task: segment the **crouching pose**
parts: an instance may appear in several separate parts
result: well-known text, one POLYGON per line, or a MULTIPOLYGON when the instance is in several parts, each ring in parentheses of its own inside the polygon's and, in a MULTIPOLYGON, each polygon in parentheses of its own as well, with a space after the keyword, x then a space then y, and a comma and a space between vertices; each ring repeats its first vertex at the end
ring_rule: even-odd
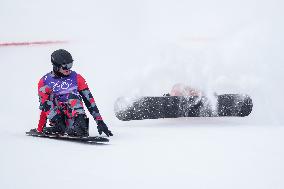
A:
POLYGON ((83 101, 96 122, 99 134, 105 133, 108 137, 113 135, 103 120, 96 105, 95 101, 85 80, 82 76, 71 69, 73 65, 73 59, 71 55, 68 51, 61 49, 54 51, 51 55, 51 61, 53 66, 53 70, 42 77, 38 84, 38 91, 41 113, 37 131, 47 134, 66 134, 70 136, 76 136, 83 137, 89 135, 88 120, 83 105, 83 101), (52 126, 46 127, 46 122, 47 118, 50 122, 52 126))

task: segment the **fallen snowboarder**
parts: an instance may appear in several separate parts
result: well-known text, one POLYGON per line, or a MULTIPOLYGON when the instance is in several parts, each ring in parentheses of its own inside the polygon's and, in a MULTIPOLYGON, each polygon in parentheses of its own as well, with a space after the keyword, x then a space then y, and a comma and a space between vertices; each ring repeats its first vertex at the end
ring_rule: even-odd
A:
POLYGON ((150 119, 169 118, 188 117, 211 117, 232 116, 243 117, 248 115, 251 113, 253 105, 252 100, 248 95, 240 94, 224 94, 220 95, 214 94, 214 102, 210 99, 200 90, 181 84, 176 84, 169 93, 161 97, 154 97, 148 96, 139 98, 134 100, 129 103, 129 99, 122 97, 117 99, 115 103, 115 114, 117 118, 123 121, 137 120, 150 119))

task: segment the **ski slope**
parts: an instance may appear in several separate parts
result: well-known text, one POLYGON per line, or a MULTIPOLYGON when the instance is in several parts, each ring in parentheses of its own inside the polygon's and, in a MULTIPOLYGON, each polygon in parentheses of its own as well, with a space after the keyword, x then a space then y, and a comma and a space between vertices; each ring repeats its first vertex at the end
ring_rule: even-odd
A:
MULTIPOLYGON (((14 42, 57 40, 69 42, 61 44, 0 47, 1 71, 0 150, 0 188, 12 189, 19 188, 33 189, 38 188, 84 188, 135 189, 156 188, 237 189, 241 188, 274 189, 284 189, 284 151, 281 145, 284 143, 283 90, 283 45, 284 41, 283 10, 284 3, 278 0, 203 1, 165 0, 77 1, 57 0, 42 1, 30 0, 23 2, 11 0, 2 2, 0 8, 0 19, 1 25, 0 42, 14 42), (71 52, 74 59, 74 69, 85 77, 105 121, 114 134, 108 145, 91 145, 24 136, 25 131, 36 127, 39 116, 37 90, 37 83, 41 77, 51 69, 50 54, 58 48, 63 48, 71 52), (208 93, 247 93, 253 98, 254 108, 250 116, 243 118, 189 118, 150 120, 123 122, 116 118, 113 111, 113 104, 119 96, 161 95, 170 91, 172 86, 177 83, 184 83, 199 88, 208 93)), ((90 128, 91 135, 97 135, 95 122, 91 121, 90 128)))

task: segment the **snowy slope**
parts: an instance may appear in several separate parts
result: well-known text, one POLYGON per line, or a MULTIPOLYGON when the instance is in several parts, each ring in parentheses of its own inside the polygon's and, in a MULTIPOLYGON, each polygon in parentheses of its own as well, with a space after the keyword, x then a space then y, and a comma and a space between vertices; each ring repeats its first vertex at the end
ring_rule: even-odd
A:
MULTIPOLYGON (((1 150, 0 163, 0 188, 79 188, 205 188, 242 188, 279 189, 284 187, 282 179, 284 175, 284 151, 282 147, 284 131, 284 120, 282 111, 284 90, 282 83, 284 79, 283 56, 283 2, 276 0, 208 1, 159 0, 83 1, 52 0, 42 2, 34 0, 19 2, 15 0, 2 1, 0 8, 0 19, 1 25, 0 42, 50 40, 67 40, 71 43, 58 45, 14 47, 0 47, 1 71, 1 103, 0 146, 1 150), (109 145, 85 145, 76 143, 28 137, 23 133, 37 125, 38 114, 37 81, 51 69, 50 53, 59 48, 64 48, 71 52, 75 60, 74 69, 85 76, 105 120, 115 135, 109 145), (113 104, 118 96, 160 95, 169 91, 172 85, 179 82, 195 86, 209 93, 213 91, 220 93, 247 93, 254 99, 254 109, 251 115, 245 118, 189 118, 122 122, 116 119, 113 112, 113 104)), ((91 121, 91 134, 97 135, 95 123, 91 121)))

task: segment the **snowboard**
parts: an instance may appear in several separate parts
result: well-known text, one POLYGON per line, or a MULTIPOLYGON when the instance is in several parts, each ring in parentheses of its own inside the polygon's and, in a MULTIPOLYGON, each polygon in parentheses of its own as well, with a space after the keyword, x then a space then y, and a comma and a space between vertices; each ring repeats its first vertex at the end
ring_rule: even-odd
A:
POLYGON ((134 100, 130 100, 126 98, 118 98, 115 103, 114 108, 115 114, 118 119, 124 121, 136 120, 151 119, 169 118, 190 117, 221 117, 225 116, 242 117, 247 116, 251 113, 253 105, 252 99, 248 95, 242 94, 223 94, 219 95, 214 95, 213 97, 199 96, 170 96, 152 97, 148 96, 139 98, 134 100))
POLYGON ((72 141, 86 143, 102 143, 109 142, 109 139, 108 139, 104 137, 97 136, 79 137, 74 137, 66 135, 52 134, 47 134, 49 135, 39 132, 30 131, 26 132, 26 135, 35 137, 39 137, 55 139, 60 140, 72 141))

